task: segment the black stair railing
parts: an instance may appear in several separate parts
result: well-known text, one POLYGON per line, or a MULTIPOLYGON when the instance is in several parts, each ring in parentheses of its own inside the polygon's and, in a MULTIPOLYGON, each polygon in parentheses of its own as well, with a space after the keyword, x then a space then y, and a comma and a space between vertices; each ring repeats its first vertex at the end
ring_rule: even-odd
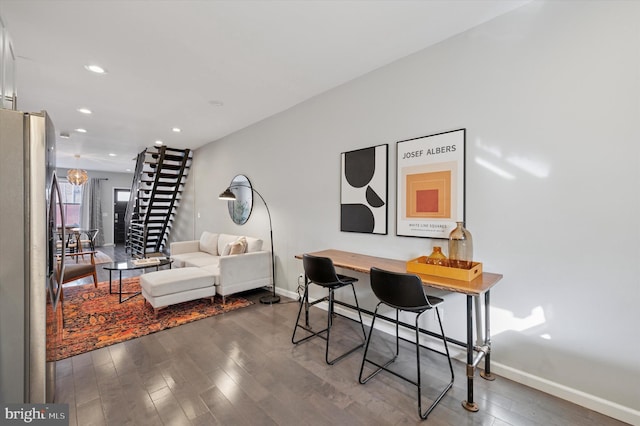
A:
POLYGON ((172 224, 181 198, 181 194, 190 168, 192 157, 192 151, 188 149, 180 150, 163 146, 145 149, 138 157, 138 163, 134 180, 137 185, 132 187, 132 199, 129 203, 133 213, 131 214, 129 246, 132 254, 137 257, 143 257, 151 253, 161 253, 165 247, 172 224))
POLYGON ((137 221, 137 200, 138 202, 137 194, 140 183, 140 179, 144 166, 144 162, 145 152, 143 151, 138 154, 134 174, 132 181, 130 195, 125 214, 125 249, 131 253, 133 253, 133 249, 132 223, 137 221))

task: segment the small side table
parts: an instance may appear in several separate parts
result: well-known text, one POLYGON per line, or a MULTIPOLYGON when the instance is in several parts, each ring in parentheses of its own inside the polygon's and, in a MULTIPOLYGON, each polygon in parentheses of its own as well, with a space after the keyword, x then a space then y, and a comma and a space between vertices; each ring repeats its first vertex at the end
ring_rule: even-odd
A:
POLYGON ((114 262, 103 265, 103 269, 108 270, 109 272, 109 294, 119 294, 119 303, 122 303, 142 293, 140 292, 122 292, 122 272, 142 269, 146 269, 155 267, 157 272, 161 266, 169 265, 170 270, 174 259, 166 258, 161 260, 157 263, 151 264, 144 264, 136 265, 133 259, 121 262, 114 262), (118 271, 119 277, 118 292, 114 293, 112 290, 112 271, 118 271), (130 295, 130 296, 124 299, 121 297, 125 294, 130 295))

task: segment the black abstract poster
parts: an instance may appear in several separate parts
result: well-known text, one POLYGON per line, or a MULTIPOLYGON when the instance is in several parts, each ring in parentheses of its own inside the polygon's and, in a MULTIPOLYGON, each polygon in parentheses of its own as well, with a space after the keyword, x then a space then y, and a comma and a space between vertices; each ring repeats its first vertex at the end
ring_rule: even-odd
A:
POLYGON ((341 231, 380 234, 387 234, 387 209, 388 173, 388 144, 341 153, 341 231))

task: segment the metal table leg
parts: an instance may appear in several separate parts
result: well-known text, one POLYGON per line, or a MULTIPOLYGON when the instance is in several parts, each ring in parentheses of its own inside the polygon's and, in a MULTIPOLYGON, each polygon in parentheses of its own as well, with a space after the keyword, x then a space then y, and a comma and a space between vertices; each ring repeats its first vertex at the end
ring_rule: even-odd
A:
POLYGON ((305 297, 303 301, 301 302, 305 304, 305 326, 310 329, 311 328, 309 322, 309 299, 308 286, 310 282, 308 278, 305 273, 305 297))
POLYGON ((122 270, 119 270, 119 303, 122 303, 140 294, 142 293, 140 292, 122 292, 122 270), (132 295, 124 299, 122 299, 122 294, 128 294, 132 295))
POLYGON ((467 400, 462 401, 462 405, 467 411, 477 412, 479 409, 478 405, 474 402, 473 390, 474 386, 474 372, 475 372, 473 356, 474 347, 473 342, 473 296, 467 294, 467 363, 466 367, 467 379, 467 400))
POLYGON ((485 366, 484 371, 480 371, 480 376, 487 380, 491 381, 495 380, 495 376, 491 374, 490 365, 491 345, 490 322, 490 291, 485 292, 485 316, 484 320, 485 324, 485 333, 484 346, 488 348, 485 357, 485 366))
POLYGON ((122 297, 122 272, 121 270, 117 271, 119 272, 119 303, 121 303, 123 302, 122 297))
POLYGON ((479 410, 478 404, 474 402, 473 398, 475 369, 484 357, 485 363, 484 371, 480 371, 480 376, 487 380, 496 380, 490 371, 490 354, 491 350, 490 329, 490 291, 484 293, 484 317, 480 314, 481 306, 478 295, 478 299, 472 300, 475 296, 467 295, 467 363, 466 367, 467 379, 467 400, 463 401, 462 405, 466 410, 474 412, 479 410), (474 300, 476 303, 476 308, 477 342, 476 346, 473 345, 473 310, 474 300), (481 321, 484 321, 484 331, 481 326, 481 321), (474 351, 479 352, 474 357, 474 351))
POLYGON ((475 334, 476 345, 479 347, 483 346, 485 341, 484 338, 484 331, 483 326, 484 322, 482 317, 483 307, 480 296, 474 296, 475 328, 476 336, 475 334))

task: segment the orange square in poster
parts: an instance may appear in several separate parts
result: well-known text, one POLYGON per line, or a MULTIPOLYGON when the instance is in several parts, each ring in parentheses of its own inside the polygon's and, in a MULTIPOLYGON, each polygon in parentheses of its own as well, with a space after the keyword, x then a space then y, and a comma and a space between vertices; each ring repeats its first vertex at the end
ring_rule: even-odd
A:
POLYGON ((422 213, 437 212, 439 203, 438 204, 438 199, 439 191, 435 189, 429 189, 427 190, 418 190, 416 193, 416 210, 422 213))
POLYGON ((451 218, 451 170, 443 171, 414 174, 410 174, 406 176, 406 213, 408 218, 451 218))

